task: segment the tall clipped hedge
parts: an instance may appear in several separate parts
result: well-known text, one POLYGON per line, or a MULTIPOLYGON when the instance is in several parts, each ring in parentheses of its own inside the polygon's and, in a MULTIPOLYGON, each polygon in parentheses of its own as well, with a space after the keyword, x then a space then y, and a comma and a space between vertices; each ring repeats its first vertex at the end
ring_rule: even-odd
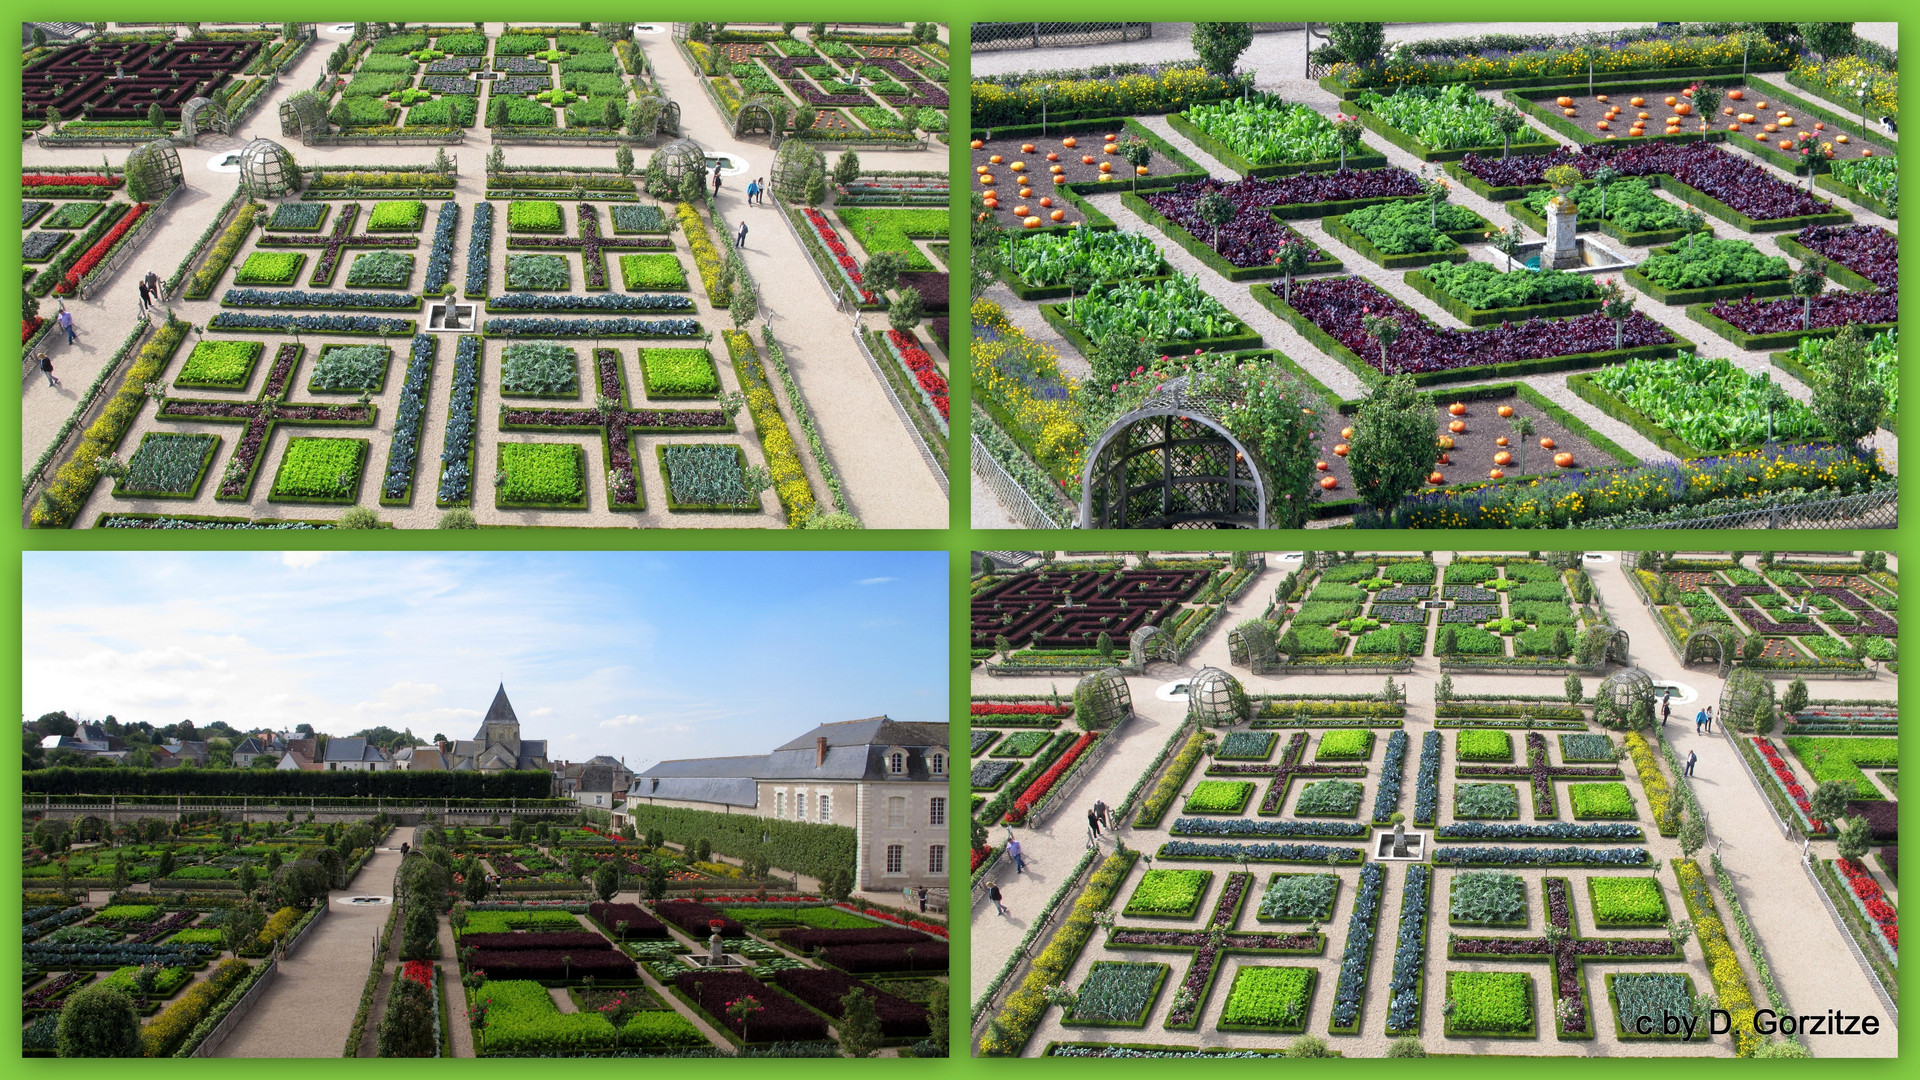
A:
POLYGON ((857 859, 856 830, 846 826, 788 821, 755 816, 636 804, 627 808, 637 832, 643 834, 657 827, 670 841, 690 846, 700 838, 708 841, 714 852, 741 859, 761 855, 774 867, 820 879, 832 870, 852 871, 857 859), (763 834, 768 835, 767 843, 760 842, 763 834))
POLYGON ((22 794, 75 795, 331 797, 543 799, 551 797, 552 781, 548 771, 532 770, 490 774, 471 772, 324 772, 221 769, 51 768, 22 773, 22 794))

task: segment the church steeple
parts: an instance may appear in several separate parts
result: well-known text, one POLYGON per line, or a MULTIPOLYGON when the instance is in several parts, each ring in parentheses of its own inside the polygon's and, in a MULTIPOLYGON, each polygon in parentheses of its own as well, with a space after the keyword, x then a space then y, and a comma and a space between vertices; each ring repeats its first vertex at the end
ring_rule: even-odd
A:
POLYGON ((511 748, 517 753, 520 740, 520 727, 518 719, 504 691, 504 683, 501 683, 477 733, 475 739, 485 745, 501 744, 511 748))

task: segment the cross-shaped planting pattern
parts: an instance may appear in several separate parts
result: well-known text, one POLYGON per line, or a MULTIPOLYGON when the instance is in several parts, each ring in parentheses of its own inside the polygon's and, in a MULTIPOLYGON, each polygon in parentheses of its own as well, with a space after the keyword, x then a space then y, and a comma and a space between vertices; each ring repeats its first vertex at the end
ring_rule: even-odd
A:
POLYGON ((228 401, 163 398, 156 419, 193 422, 235 423, 243 425, 243 432, 225 470, 216 498, 225 501, 247 500, 276 424, 301 425, 372 426, 378 409, 373 405, 289 405, 284 400, 305 347, 294 343, 282 343, 260 395, 252 401, 228 401))
POLYGON ((1609 938, 1581 938, 1571 918, 1568 879, 1550 876, 1543 881, 1549 931, 1542 937, 1474 937, 1450 935, 1448 959, 1479 961, 1496 960, 1547 961, 1554 969, 1555 1014, 1559 1021, 1556 1032, 1560 1039, 1593 1038, 1592 1010, 1585 989, 1582 968, 1587 962, 1627 960, 1684 960, 1684 956, 1671 937, 1609 938))
POLYGON ((50 105, 69 118, 83 114, 83 105, 92 119, 145 119, 152 104, 159 103, 168 118, 178 120, 181 107, 195 96, 209 96, 245 68, 262 46, 258 41, 195 40, 183 42, 78 43, 65 47, 51 57, 22 73, 22 116, 30 122, 40 121, 50 105))
POLYGON ((1317 956, 1325 951, 1327 937, 1320 933, 1253 933, 1233 931, 1255 877, 1249 872, 1229 872, 1222 892, 1206 925, 1194 930, 1168 930, 1116 927, 1107 935, 1107 948, 1188 951, 1194 955, 1164 1025, 1171 1030, 1196 1028, 1224 958, 1227 954, 1317 956))
POLYGON ((1159 624, 1195 593, 1210 573, 1204 570, 1133 570, 1050 572, 1019 575, 974 597, 971 605, 973 647, 990 647, 998 635, 1023 644, 1037 638, 1041 647, 1091 647, 1102 630, 1118 643, 1139 626, 1159 624))
POLYGON ((1527 778, 1531 786, 1533 801, 1533 815, 1536 820, 1550 820, 1559 818, 1555 781, 1603 778, 1619 778, 1622 774, 1617 766, 1553 766, 1549 763, 1546 737, 1538 732, 1528 732, 1527 737, 1527 764, 1514 766, 1456 764, 1456 776, 1462 778, 1527 778))
POLYGON ((350 248, 415 248, 419 243, 418 234, 386 235, 355 234, 353 230, 360 211, 359 203, 349 203, 342 208, 331 231, 324 237, 278 234, 263 235, 258 242, 259 247, 312 247, 322 249, 309 280, 309 287, 324 288, 330 284, 345 253, 350 248))
POLYGON ((1304 761, 1309 737, 1307 731, 1295 732, 1277 762, 1250 764, 1213 764, 1205 773, 1209 776, 1258 776, 1272 778, 1258 810, 1259 815, 1277 815, 1285 802, 1293 778, 1365 777, 1367 770, 1366 765, 1330 765, 1308 764, 1304 761))
POLYGON ((579 233, 578 237, 510 235, 507 245, 510 249, 554 249, 577 250, 581 253, 584 269, 585 287, 590 290, 603 290, 609 288, 605 262, 605 252, 673 250, 674 244, 670 238, 656 237, 636 237, 620 238, 603 236, 600 230, 597 208, 590 202, 581 202, 578 209, 579 233))
POLYGON ((632 450, 633 436, 649 434, 733 433, 736 427, 727 412, 711 409, 636 409, 631 406, 619 350, 612 348, 595 349, 597 406, 589 409, 507 409, 502 412, 502 431, 546 431, 572 434, 599 433, 609 474, 609 499, 612 510, 644 510, 646 506, 632 450))

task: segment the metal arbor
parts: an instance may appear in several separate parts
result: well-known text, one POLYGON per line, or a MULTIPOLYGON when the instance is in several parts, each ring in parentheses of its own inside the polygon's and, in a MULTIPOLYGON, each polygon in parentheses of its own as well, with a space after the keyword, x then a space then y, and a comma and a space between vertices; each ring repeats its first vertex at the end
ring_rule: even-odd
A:
POLYGON ((182 107, 180 136, 190 146, 204 130, 224 134, 229 132, 229 119, 223 107, 209 98, 203 96, 191 99, 182 107))
POLYGON ((161 138, 138 147, 129 153, 125 162, 126 187, 129 197, 139 202, 157 202, 182 183, 183 173, 179 155, 169 139, 161 138))
POLYGON ((247 144, 241 152, 240 166, 242 183, 250 195, 257 198, 272 198, 294 193, 298 190, 296 166, 290 153, 277 143, 265 138, 256 138, 247 144))
POLYGON ((743 102, 735 116, 733 134, 738 139, 757 132, 775 134, 777 128, 783 126, 790 109, 786 100, 763 94, 757 94, 743 102))
POLYGON ((1615 673, 1604 679, 1595 694, 1594 720, 1604 726, 1616 728, 1651 726, 1655 696, 1651 675, 1643 669, 1632 667, 1615 673))
POLYGON ((649 161, 649 172, 658 166, 675 191, 679 192, 685 173, 696 172, 704 178, 707 169, 706 152, 700 145, 692 140, 683 138, 667 143, 654 152, 649 161))
POLYGON ((279 104, 279 116, 283 137, 297 138, 305 145, 313 145, 314 137, 329 134, 328 99, 309 89, 295 94, 279 104))
POLYGON ((1123 673, 1117 668, 1108 668, 1084 676, 1077 685, 1075 691, 1076 721, 1081 728, 1088 731, 1111 728, 1132 713, 1130 690, 1123 673))
POLYGON ((1733 671, 1723 684, 1717 714, 1722 725, 1735 731, 1770 733, 1774 725, 1774 708, 1775 696, 1772 682, 1752 668, 1741 667, 1733 671))
POLYGON ((1130 666, 1137 671, 1144 671, 1146 664, 1152 660, 1174 661, 1174 646, 1172 637, 1156 626, 1144 625, 1133 631, 1129 643, 1130 666))
POLYGON ((1705 623, 1696 628, 1686 639, 1683 659, 1684 663, 1689 664, 1711 660, 1717 663, 1719 676, 1725 679, 1731 669, 1740 641, 1739 635, 1729 623, 1705 623))
POLYGON ((769 174, 769 181, 777 197, 790 203, 805 203, 808 178, 816 172, 824 173, 826 167, 823 153, 803 140, 789 139, 780 144, 769 174))
POLYGON ((1248 620, 1230 630, 1228 637, 1229 662, 1234 665, 1250 667, 1257 674, 1277 661, 1276 639, 1272 625, 1260 620, 1248 620))
POLYGON ((1213 667, 1202 668, 1188 683, 1188 717, 1205 726, 1228 726, 1248 720, 1251 714, 1250 701, 1240 681, 1229 673, 1213 667))
POLYGON ((1189 393, 1186 375, 1165 382, 1140 405, 1112 423, 1096 440, 1084 466, 1079 522, 1080 528, 1268 528, 1268 488, 1252 454, 1229 430, 1221 417, 1231 400, 1224 395, 1189 393))

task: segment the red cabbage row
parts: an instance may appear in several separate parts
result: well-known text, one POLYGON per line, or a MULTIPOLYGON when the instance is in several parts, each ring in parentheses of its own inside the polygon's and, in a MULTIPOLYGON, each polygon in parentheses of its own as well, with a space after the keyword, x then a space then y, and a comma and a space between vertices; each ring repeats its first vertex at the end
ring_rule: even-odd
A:
POLYGON ((637 977, 634 961, 624 954, 606 950, 570 949, 524 949, 504 950, 480 949, 472 954, 468 969, 483 971, 492 980, 528 979, 535 980, 568 980, 590 975, 600 979, 633 979, 637 977))
POLYGON ((1898 288, 1898 244, 1896 235, 1881 227, 1870 225, 1851 226, 1810 226, 1796 234, 1795 239, 1804 246, 1827 259, 1859 274, 1884 289, 1892 291, 1898 288))
POLYGON ((725 917, 719 909, 691 901, 662 901, 655 904, 655 912, 660 919, 679 927, 700 941, 705 941, 712 932, 710 924, 714 919, 723 922, 722 933, 725 937, 745 936, 746 928, 738 921, 725 917))
POLYGON ((948 968, 948 944, 929 940, 923 944, 901 945, 886 944, 829 946, 821 950, 820 957, 824 963, 854 973, 908 971, 945 972, 948 968))
POLYGON ((685 972, 676 977, 675 986, 726 1028, 747 1042, 814 1041, 829 1038, 826 1020, 789 997, 746 974, 735 972, 685 972), (762 1007, 743 1018, 729 1014, 729 1007, 734 1001, 752 997, 762 1007))
MULTIPOLYGON (((1420 194, 1418 178, 1402 168, 1389 168, 1310 173, 1269 180, 1251 179, 1228 183, 1216 180, 1186 183, 1169 190, 1142 196, 1149 206, 1213 248, 1233 266, 1245 268, 1268 264, 1281 241, 1305 242, 1299 233, 1265 212, 1268 207, 1420 194), (1195 208, 1201 196, 1217 193, 1226 197, 1240 211, 1234 221, 1221 228, 1218 243, 1212 243, 1213 227, 1202 221, 1195 208)), ((1310 257, 1317 262, 1328 257, 1316 248, 1310 257)))
POLYGON ((595 902, 589 905, 589 914, 610 932, 626 940, 667 938, 668 934, 662 923, 636 904, 611 904, 595 902), (620 922, 625 924, 624 934, 619 926, 620 922))
MULTIPOLYGON (((1851 292, 1826 294, 1813 299, 1811 307, 1811 328, 1841 327, 1850 324, 1880 324, 1897 322, 1898 293, 1888 291, 1867 293, 1851 292)), ((1770 300, 1751 299, 1716 302, 1710 313, 1746 333, 1780 333, 1797 331, 1803 328, 1802 300, 1793 297, 1770 300)))
POLYGON ((1643 142, 1623 146, 1603 145, 1572 152, 1562 149, 1549 154, 1486 158, 1470 154, 1461 160, 1461 169, 1493 186, 1523 186, 1543 184, 1544 171, 1559 164, 1572 164, 1589 176, 1603 166, 1611 166, 1627 177, 1666 174, 1714 198, 1740 214, 1761 221, 1833 212, 1834 205, 1782 180, 1755 163, 1710 144, 1695 142, 1685 143, 1643 142))
POLYGON ((790 969, 776 972, 774 976, 776 984, 808 1004, 838 1020, 844 1012, 842 1001, 849 992, 857 988, 873 995, 883 1035, 889 1037, 928 1036, 931 1032, 926 1006, 887 993, 838 971, 819 969, 790 969))
POLYGON ((910 929, 876 926, 872 928, 842 929, 825 929, 805 927, 785 931, 780 934, 780 940, 790 947, 804 951, 826 946, 892 944, 916 944, 934 940, 929 936, 910 929))
MULTIPOLYGON (((1296 280, 1291 305, 1314 324, 1385 374, 1434 372, 1615 349, 1615 324, 1599 312, 1568 319, 1535 319, 1472 330, 1441 329, 1359 277, 1296 280), (1365 313, 1391 316, 1404 328, 1389 350, 1387 367, 1382 368, 1379 343, 1361 327, 1365 313)), ((1662 325, 1637 312, 1625 322, 1623 345, 1629 348, 1667 344, 1676 340, 1662 325)))
POLYGON ((608 951, 613 945, 598 933, 580 931, 576 932, 527 932, 481 933, 464 935, 459 941, 462 948, 470 946, 482 950, 515 951, 531 950, 586 951, 608 951))

